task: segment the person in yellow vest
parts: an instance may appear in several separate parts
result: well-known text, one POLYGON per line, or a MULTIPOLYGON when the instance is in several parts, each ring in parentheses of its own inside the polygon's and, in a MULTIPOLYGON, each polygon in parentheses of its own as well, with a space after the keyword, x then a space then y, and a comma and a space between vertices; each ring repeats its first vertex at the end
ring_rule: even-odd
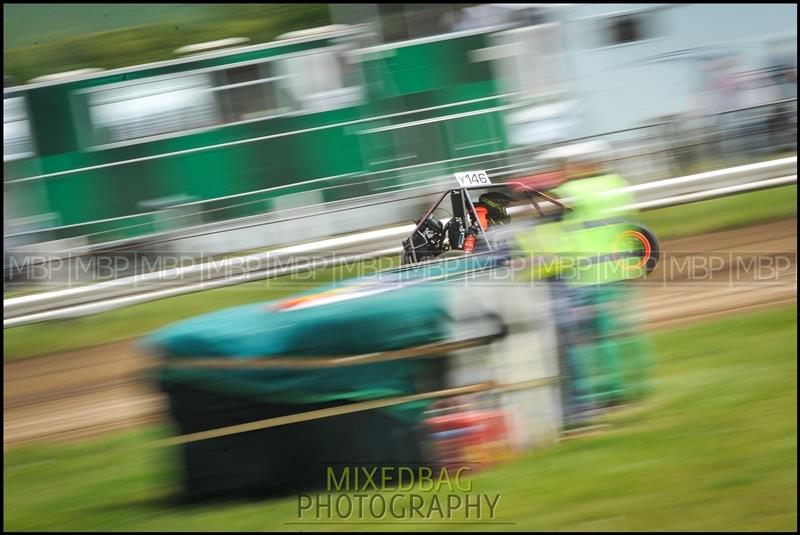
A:
POLYGON ((603 142, 589 142, 552 149, 541 156, 553 163, 563 182, 552 191, 571 207, 559 221, 540 224, 517 236, 518 246, 530 264, 523 277, 528 280, 549 280, 554 294, 562 352, 562 373, 567 379, 563 389, 566 423, 578 422, 591 414, 593 410, 615 404, 642 393, 649 351, 635 332, 628 312, 633 299, 630 288, 624 281, 643 277, 646 270, 630 240, 626 239, 635 216, 629 207, 634 204, 634 197, 626 190, 627 182, 617 174, 606 170, 605 163, 611 148, 603 142))

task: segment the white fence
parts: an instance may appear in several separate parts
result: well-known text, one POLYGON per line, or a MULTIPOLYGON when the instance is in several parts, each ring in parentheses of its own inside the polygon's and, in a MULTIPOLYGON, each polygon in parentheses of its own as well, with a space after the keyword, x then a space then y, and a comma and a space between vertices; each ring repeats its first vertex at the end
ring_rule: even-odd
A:
MULTIPOLYGON (((170 269, 88 285, 12 298, 4 301, 4 328, 44 321, 82 316, 177 295, 237 284, 374 258, 397 254, 401 251, 400 241, 410 234, 415 225, 409 223, 298 245, 280 248, 268 252, 170 269), (349 254, 332 258, 298 261, 297 257, 337 252, 345 249, 349 254)), ((687 203, 749 191, 796 183, 796 156, 632 186, 627 189, 636 195, 638 202, 633 208, 642 210, 687 203)))

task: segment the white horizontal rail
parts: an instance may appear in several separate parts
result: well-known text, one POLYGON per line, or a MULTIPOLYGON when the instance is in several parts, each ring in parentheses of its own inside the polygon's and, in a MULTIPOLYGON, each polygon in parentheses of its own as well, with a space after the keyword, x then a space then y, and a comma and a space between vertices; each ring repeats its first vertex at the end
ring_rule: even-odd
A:
MULTIPOLYGON (((391 240, 398 241, 408 236, 416 226, 412 224, 403 224, 382 229, 356 233, 350 235, 281 248, 268 252, 166 270, 79 287, 12 298, 4 301, 4 328, 61 318, 81 316, 167 297, 302 271, 317 269, 328 259, 298 264, 293 263, 294 255, 306 255, 338 251, 343 247, 384 246, 391 240), (260 267, 255 272, 246 268, 254 264, 260 267)), ((796 183, 796 157, 787 158, 654 182, 622 189, 636 193, 657 193, 656 198, 639 201, 628 209, 644 210, 689 203, 734 194, 796 183), (731 185, 719 186, 714 182, 726 176, 741 179, 744 172, 762 176, 765 172, 785 171, 791 168, 794 173, 731 185), (687 193, 681 190, 689 183, 696 190, 687 193), (707 182, 712 182, 710 189, 707 182)), ((341 257, 334 262, 343 263, 357 259, 362 260, 399 253, 401 249, 399 245, 392 248, 341 257)))
POLYGON ((316 242, 285 247, 262 253, 231 258, 116 279, 94 284, 18 297, 5 300, 3 305, 5 318, 56 306, 61 307, 134 292, 141 292, 156 286, 161 287, 183 285, 198 279, 207 283, 219 277, 231 277, 247 272, 246 266, 255 264, 265 266, 289 259, 296 255, 308 255, 334 251, 349 246, 361 245, 393 239, 400 240, 412 232, 415 226, 409 224, 328 239, 316 242))
POLYGON ((760 178, 774 177, 775 173, 786 174, 797 168, 797 157, 793 156, 767 161, 743 165, 685 176, 672 178, 654 182, 645 183, 625 188, 624 191, 636 194, 640 196, 645 192, 656 191, 669 191, 677 193, 687 187, 696 188, 700 184, 704 186, 720 180, 729 183, 736 179, 744 179, 750 181, 760 178))
POLYGON ((797 183, 797 175, 792 175, 731 186, 721 187, 687 194, 677 195, 635 204, 633 209, 640 210, 645 210, 668 207, 711 199, 744 192, 752 191, 793 184, 797 183))
POLYGON ((103 300, 63 307, 4 320, 4 328, 7 328, 50 320, 75 318, 164 298, 229 286, 302 272, 315 270, 355 262, 399 254, 402 250, 401 245, 367 253, 320 259, 282 267, 244 272, 236 275, 204 281, 194 282, 164 289, 144 291, 135 294, 103 299, 103 300))

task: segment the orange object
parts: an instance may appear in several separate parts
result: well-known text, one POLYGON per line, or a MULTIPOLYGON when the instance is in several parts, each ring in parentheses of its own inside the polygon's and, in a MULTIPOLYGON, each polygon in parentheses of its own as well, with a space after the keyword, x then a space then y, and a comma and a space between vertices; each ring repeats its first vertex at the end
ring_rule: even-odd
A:
MULTIPOLYGON (((488 230, 489 226, 488 212, 488 208, 482 205, 477 205, 475 208, 475 212, 481 226, 484 231, 488 230)), ((469 252, 473 251, 476 240, 474 234, 466 237, 463 248, 464 251, 469 252)))
POLYGON ((475 207, 475 211, 477 216, 484 231, 488 230, 489 226, 488 212, 488 208, 480 205, 475 207))
POLYGON ((508 460, 512 455, 505 412, 496 410, 470 410, 447 415, 428 418, 425 423, 433 434, 439 461, 449 468, 454 469, 460 466, 469 466, 474 470, 508 460))
POLYGON ((651 246, 649 241, 645 235, 637 231, 629 230, 621 233, 614 241, 614 246, 619 241, 629 238, 634 238, 643 246, 644 252, 642 260, 630 269, 640 269, 646 265, 651 256, 651 246))
POLYGON ((470 235, 466 237, 464 242, 463 249, 466 252, 472 252, 474 248, 475 242, 475 236, 470 235))

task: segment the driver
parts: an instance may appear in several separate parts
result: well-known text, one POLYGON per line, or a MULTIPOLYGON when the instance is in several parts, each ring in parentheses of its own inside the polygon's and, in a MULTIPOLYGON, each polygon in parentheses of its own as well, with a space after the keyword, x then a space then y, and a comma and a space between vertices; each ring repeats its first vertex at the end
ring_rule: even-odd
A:
POLYGON ((504 225, 510 223, 511 219, 506 209, 513 199, 499 192, 488 192, 480 196, 475 206, 475 211, 476 219, 471 227, 466 232, 466 236, 463 246, 464 251, 469 252, 473 252, 481 227, 485 233, 494 225, 504 225))
POLYGON ((487 231, 490 225, 502 225, 510 223, 511 219, 506 209, 513 199, 499 192, 490 192, 481 195, 475 207, 484 229, 487 231), (482 211, 486 216, 481 217, 482 211))

